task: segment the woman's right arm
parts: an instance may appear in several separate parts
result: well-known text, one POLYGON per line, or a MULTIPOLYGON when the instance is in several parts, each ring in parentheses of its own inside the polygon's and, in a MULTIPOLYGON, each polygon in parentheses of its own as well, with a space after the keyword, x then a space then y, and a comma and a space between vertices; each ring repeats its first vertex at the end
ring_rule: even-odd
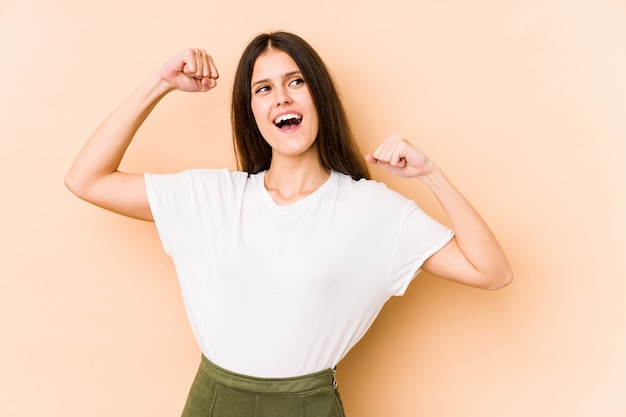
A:
POLYGON ((143 174, 135 174, 125 173, 118 170, 122 159, 136 132, 160 100, 171 91, 205 92, 215 87, 219 75, 211 57, 202 49, 188 49, 166 61, 162 68, 154 73, 103 122, 92 135, 77 156, 65 177, 65 184, 69 190, 82 199, 105 209, 134 218, 151 221, 153 220, 148 201, 143 174))

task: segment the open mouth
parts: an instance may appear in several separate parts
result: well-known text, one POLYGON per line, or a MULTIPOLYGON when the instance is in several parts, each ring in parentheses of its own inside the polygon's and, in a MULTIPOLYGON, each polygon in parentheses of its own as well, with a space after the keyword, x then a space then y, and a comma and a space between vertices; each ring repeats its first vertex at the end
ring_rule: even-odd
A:
POLYGON ((299 125, 302 121, 302 116, 298 114, 294 113, 288 113, 279 116, 274 120, 274 124, 280 129, 285 129, 294 126, 299 125))

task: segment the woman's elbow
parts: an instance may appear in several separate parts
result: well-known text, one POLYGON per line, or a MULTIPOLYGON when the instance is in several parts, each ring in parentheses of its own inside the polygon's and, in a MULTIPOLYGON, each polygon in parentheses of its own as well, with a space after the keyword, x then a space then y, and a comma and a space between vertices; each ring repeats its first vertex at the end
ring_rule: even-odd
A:
POLYGON ((504 270, 485 278, 481 286, 481 288, 489 290, 497 290, 505 287, 511 284, 513 280, 513 274, 512 269, 508 268, 504 270))
POLYGON ((81 199, 84 194, 84 181, 81 181, 80 177, 71 170, 64 176, 64 184, 67 189, 75 195, 81 199))
POLYGON ((93 177, 86 175, 82 172, 70 169, 64 179, 64 184, 69 191, 79 198, 92 203, 97 196, 97 193, 100 188, 100 181, 93 177))

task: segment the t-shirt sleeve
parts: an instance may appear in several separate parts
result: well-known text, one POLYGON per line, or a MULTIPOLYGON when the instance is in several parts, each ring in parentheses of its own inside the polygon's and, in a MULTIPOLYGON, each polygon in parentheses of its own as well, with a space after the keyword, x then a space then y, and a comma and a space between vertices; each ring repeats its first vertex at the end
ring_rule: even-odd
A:
POLYGON ((173 174, 152 174, 146 173, 144 176, 149 203, 156 226, 165 251, 168 255, 175 241, 190 204, 191 182, 188 172, 173 174))
POLYGON ((391 275, 392 279, 391 288, 392 295, 399 296, 404 294, 409 284, 420 271, 421 266, 428 258, 446 245, 453 237, 453 231, 432 218, 414 203, 410 201, 407 206, 404 218, 399 229, 397 244, 394 254, 391 275))

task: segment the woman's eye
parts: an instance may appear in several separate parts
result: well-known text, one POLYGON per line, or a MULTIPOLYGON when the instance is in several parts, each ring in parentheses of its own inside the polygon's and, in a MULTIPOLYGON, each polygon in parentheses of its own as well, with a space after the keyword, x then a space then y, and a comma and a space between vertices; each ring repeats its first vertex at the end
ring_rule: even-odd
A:
POLYGON ((305 83, 305 82, 302 78, 299 78, 292 80, 290 83, 291 86, 295 86, 300 85, 305 83))
POLYGON ((262 93, 269 91, 271 89, 267 86, 263 86, 259 88, 255 91, 255 94, 262 93))

